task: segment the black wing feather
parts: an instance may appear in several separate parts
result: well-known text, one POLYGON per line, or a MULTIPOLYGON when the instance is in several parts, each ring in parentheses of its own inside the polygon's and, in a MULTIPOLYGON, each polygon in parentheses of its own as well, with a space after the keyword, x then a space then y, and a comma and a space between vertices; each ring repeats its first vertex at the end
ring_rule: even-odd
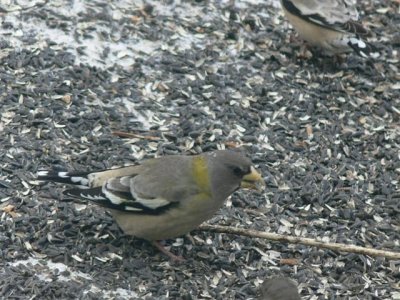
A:
POLYGON ((171 202, 170 204, 160 207, 154 208, 150 208, 135 200, 130 192, 120 192, 113 191, 113 194, 127 201, 120 204, 116 204, 109 200, 106 196, 102 191, 102 187, 94 187, 96 188, 82 189, 72 189, 66 190, 62 193, 66 196, 88 200, 106 208, 122 211, 129 213, 136 214, 142 214, 157 215, 163 213, 168 210, 179 205, 179 202, 171 202))

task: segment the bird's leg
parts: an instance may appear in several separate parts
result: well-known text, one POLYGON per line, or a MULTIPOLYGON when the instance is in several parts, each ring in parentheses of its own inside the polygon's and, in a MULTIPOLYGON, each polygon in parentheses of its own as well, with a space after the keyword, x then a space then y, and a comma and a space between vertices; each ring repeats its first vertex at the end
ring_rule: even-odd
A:
POLYGON ((161 245, 159 241, 153 241, 152 244, 161 252, 168 256, 171 260, 179 262, 182 262, 186 260, 183 257, 175 255, 166 249, 161 245))
POLYGON ((313 47, 299 37, 298 35, 293 32, 289 35, 289 44, 299 46, 299 50, 296 56, 301 59, 309 59, 313 57, 313 54, 311 50, 312 48, 313 47))
POLYGON ((342 54, 335 54, 334 57, 334 63, 338 66, 340 66, 346 62, 346 57, 347 59, 346 55, 342 54))
POLYGON ((300 49, 297 55, 298 58, 303 59, 311 59, 313 56, 312 48, 309 44, 304 42, 305 43, 301 44, 300 49))

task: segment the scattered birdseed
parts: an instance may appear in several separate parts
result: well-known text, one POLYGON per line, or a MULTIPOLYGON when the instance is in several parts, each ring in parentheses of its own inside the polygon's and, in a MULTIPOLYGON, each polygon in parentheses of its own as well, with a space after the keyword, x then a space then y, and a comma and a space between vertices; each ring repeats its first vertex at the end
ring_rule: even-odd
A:
POLYGON ((1 89, 0 120, 0 299, 254 299, 264 278, 275 276, 291 277, 298 285, 301 295, 311 299, 400 299, 400 263, 396 261, 231 235, 194 231, 191 238, 184 237, 166 242, 173 252, 186 258, 185 264, 173 264, 146 242, 123 235, 111 218, 103 209, 91 204, 62 201, 62 187, 53 184, 39 185, 34 176, 39 169, 93 170, 125 165, 150 157, 181 153, 190 154, 242 145, 266 178, 267 188, 264 194, 238 191, 209 223, 292 235, 400 252, 400 136, 399 1, 368 0, 358 3, 363 23, 373 31, 381 57, 371 62, 350 54, 340 66, 330 58, 311 54, 309 60, 298 57, 303 42, 297 38, 280 11, 279 1, 103 1, 3 1, 1 5, 0 72, 1 89))

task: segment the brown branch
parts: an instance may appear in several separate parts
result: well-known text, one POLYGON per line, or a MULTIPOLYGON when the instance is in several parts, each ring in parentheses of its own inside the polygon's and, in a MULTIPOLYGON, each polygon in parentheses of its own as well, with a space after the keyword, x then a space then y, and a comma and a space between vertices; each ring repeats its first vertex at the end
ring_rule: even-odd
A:
POLYGON ((124 132, 120 131, 112 131, 113 135, 124 138, 134 138, 145 139, 154 141, 158 141, 162 139, 159 137, 153 136, 149 136, 133 133, 124 132))
POLYGON ((300 244, 308 246, 314 246, 320 248, 324 248, 329 249, 334 251, 338 251, 354 253, 367 255, 375 257, 385 257, 389 259, 400 259, 400 252, 395 252, 384 250, 379 250, 370 248, 344 244, 340 243, 328 243, 315 240, 315 239, 291 236, 289 236, 278 234, 242 228, 237 228, 226 226, 204 224, 199 227, 200 230, 214 232, 232 234, 251 237, 254 238, 260 238, 275 241, 285 242, 293 244, 300 244))

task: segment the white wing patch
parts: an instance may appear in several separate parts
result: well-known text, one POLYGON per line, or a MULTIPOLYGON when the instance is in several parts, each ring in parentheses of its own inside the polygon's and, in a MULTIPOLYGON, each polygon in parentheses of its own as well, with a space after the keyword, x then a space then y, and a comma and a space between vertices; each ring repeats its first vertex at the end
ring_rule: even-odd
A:
POLYGON ((105 196, 112 204, 119 205, 124 204, 122 203, 127 202, 126 199, 120 197, 107 188, 107 183, 105 183, 102 188, 102 192, 105 196))
POLYGON ((136 199, 136 202, 140 203, 142 205, 151 209, 154 209, 161 208, 161 207, 169 205, 171 202, 165 199, 160 197, 154 198, 149 198, 147 199, 140 196, 136 192, 133 185, 130 186, 130 191, 134 199, 136 199))
POLYGON ((49 172, 50 171, 46 171, 42 170, 43 171, 38 171, 37 174, 38 177, 43 177, 48 176, 49 172))
POLYGON ((141 209, 129 206, 126 206, 125 205, 124 210, 129 211, 143 211, 143 209, 141 209))
POLYGON ((80 197, 93 201, 103 200, 107 200, 106 198, 101 195, 94 195, 82 193, 80 193, 80 197))
POLYGON ((89 184, 89 180, 87 178, 79 176, 71 176, 70 179, 72 183, 79 183, 84 186, 88 186, 89 184))
POLYGON ((63 178, 69 178, 70 177, 68 173, 69 172, 61 171, 63 172, 58 172, 57 175, 58 177, 63 178))
POLYGON ((353 45, 357 45, 357 47, 362 48, 366 48, 367 46, 365 42, 359 39, 352 37, 351 39, 350 37, 350 41, 353 45))
POLYGON ((156 209, 165 206, 169 205, 171 202, 168 201, 168 200, 161 198, 145 199, 143 198, 136 198, 137 202, 151 209, 156 209))
MULTIPOLYGON (((151 192, 149 196, 137 193, 136 193, 133 187, 131 176, 122 176, 124 177, 111 178, 104 183, 101 187, 92 188, 87 191, 70 190, 69 194, 67 190, 65 194, 70 196, 83 198, 97 203, 106 207, 123 211, 140 212, 156 212, 160 209, 167 208, 171 203, 171 202, 161 197, 152 197, 151 192)), ((68 178, 72 181, 76 183, 84 181, 82 177, 77 176, 68 178)))

